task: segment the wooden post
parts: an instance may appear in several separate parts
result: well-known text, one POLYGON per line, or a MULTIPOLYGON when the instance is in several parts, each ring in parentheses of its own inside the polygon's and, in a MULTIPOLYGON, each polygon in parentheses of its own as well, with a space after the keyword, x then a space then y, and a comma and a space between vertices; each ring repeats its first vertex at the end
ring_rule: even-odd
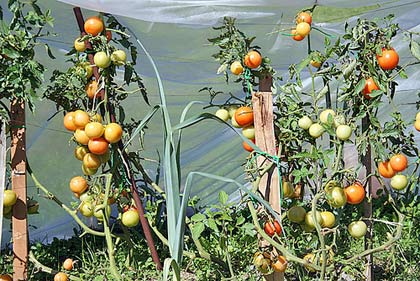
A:
POLYGON ((28 250, 28 234, 27 213, 26 200, 27 196, 26 185, 26 143, 25 120, 25 102, 16 100, 12 102, 11 109, 11 162, 12 184, 12 189, 17 195, 17 203, 13 206, 12 227, 13 251, 14 252, 13 267, 14 272, 13 277, 13 281, 23 280, 27 280, 28 250))
MULTIPOLYGON (((3 207, 4 191, 6 184, 6 165, 7 157, 6 155, 7 151, 6 134, 5 130, 6 130, 5 122, 0 117, 0 231, 4 228, 2 228, 3 222, 3 207)), ((2 237, 2 232, 0 232, 0 245, 1 245, 2 237)), ((0 250, 1 252, 1 247, 0 250)))
MULTIPOLYGON (((364 210, 364 217, 368 219, 367 221, 364 222, 367 224, 367 231, 365 237, 365 242, 364 244, 365 250, 371 249, 373 241, 373 228, 372 221, 369 219, 372 218, 372 203, 365 199, 363 208, 364 210)), ((366 281, 370 281, 374 280, 373 263, 373 254, 369 254, 371 255, 366 256, 366 271, 365 273, 366 281)), ((372 164, 371 147, 368 143, 367 148, 366 155, 363 157, 362 162, 365 167, 366 171, 366 175, 371 174, 372 170, 372 164)), ((365 186, 366 192, 366 196, 367 198, 371 197, 372 193, 372 179, 370 176, 365 186)), ((362 119, 362 132, 368 131, 370 122, 368 115, 362 119)))
MULTIPOLYGON (((255 138, 257 146, 263 151, 271 155, 276 155, 276 142, 274 130, 273 104, 271 88, 272 82, 271 76, 269 76, 259 81, 259 92, 253 93, 252 100, 254 116, 255 138)), ((264 197, 270 204, 273 209, 279 213, 280 213, 280 193, 278 173, 277 168, 273 168, 260 180, 259 190, 264 197)), ((280 281, 285 279, 283 273, 274 272, 273 274, 264 276, 266 281, 280 281)), ((257 158, 257 165, 260 167, 268 163, 266 158, 262 156, 257 158)))

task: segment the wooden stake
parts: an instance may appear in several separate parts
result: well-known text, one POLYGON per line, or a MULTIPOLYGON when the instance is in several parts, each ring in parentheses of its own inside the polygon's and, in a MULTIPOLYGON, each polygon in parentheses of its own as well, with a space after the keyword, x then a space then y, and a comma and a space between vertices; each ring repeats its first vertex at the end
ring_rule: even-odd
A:
MULTIPOLYGON (((365 237, 365 250, 371 249, 373 241, 373 228, 372 221, 369 219, 372 218, 372 201, 365 200, 363 204, 364 213, 364 217, 368 219, 365 222, 367 225, 367 231, 365 237)), ((365 273, 366 281, 370 281, 374 280, 373 261, 373 254, 369 254, 371 255, 366 256, 366 271, 365 273)), ((365 167, 366 171, 366 175, 371 174, 372 170, 372 164, 371 147, 368 143, 366 155, 363 157, 362 162, 365 167)), ((373 178, 369 177, 366 186, 366 196, 367 198, 371 197, 372 193, 372 179, 373 178)), ((362 131, 364 132, 369 129, 370 120, 368 115, 362 121, 362 131)))
MULTIPOLYGON (((7 151, 6 134, 5 130, 6 130, 5 122, 0 118, 0 230, 2 230, 3 218, 3 207, 4 191, 6 184, 6 165, 7 157, 6 155, 7 151)), ((0 232, 0 244, 1 246, 2 236, 2 232, 0 232)), ((1 252, 1 247, 0 250, 1 252)))
POLYGON ((26 183, 26 143, 25 120, 25 103, 16 100, 12 102, 11 109, 11 161, 12 183, 12 189, 17 195, 17 202, 13 207, 12 228, 13 250, 14 254, 13 265, 14 272, 13 277, 13 281, 23 280, 27 280, 28 250, 28 235, 27 212, 26 200, 27 196, 26 183))
MULTIPOLYGON (((257 146, 263 151, 270 155, 276 155, 276 142, 274 130, 273 104, 271 88, 272 82, 271 75, 265 78, 260 80, 260 92, 253 93, 252 98, 254 117, 255 138, 257 146)), ((259 187, 259 190, 264 197, 275 211, 279 213, 281 212, 280 205, 280 192, 278 172, 277 168, 275 168, 270 170, 267 174, 262 177, 259 187)), ((273 274, 263 276, 266 281, 281 281, 285 279, 283 273, 274 272, 273 274)), ((264 156, 257 157, 257 163, 258 167, 268 164, 267 160, 264 156)), ((263 246, 267 242, 262 242, 263 246)))

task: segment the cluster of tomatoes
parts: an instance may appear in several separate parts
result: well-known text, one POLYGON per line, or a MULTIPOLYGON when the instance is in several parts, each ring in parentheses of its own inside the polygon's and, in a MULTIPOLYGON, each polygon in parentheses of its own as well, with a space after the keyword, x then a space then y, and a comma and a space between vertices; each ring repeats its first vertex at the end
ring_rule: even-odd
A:
POLYGON ((335 129, 336 136, 339 140, 343 141, 347 141, 351 136, 353 131, 351 127, 347 124, 345 124, 345 118, 341 115, 336 115, 335 111, 331 109, 325 109, 320 113, 319 118, 319 122, 313 122, 311 118, 305 115, 298 120, 298 126, 303 129, 308 131, 313 138, 317 138, 321 137, 324 132, 327 126, 333 126, 335 129))
POLYGON ((253 263, 257 269, 258 270, 262 273, 265 274, 269 273, 271 270, 275 272, 284 272, 287 268, 288 263, 286 259, 283 255, 277 255, 271 254, 267 252, 256 252, 253 259, 253 263))
MULTIPOLYGON (((87 112, 81 109, 66 113, 64 120, 64 125, 66 129, 73 132, 73 138, 77 144, 74 153, 75 157, 82 162, 82 171, 85 176, 91 176, 95 175, 100 167, 109 161, 110 157, 110 147, 114 144, 120 142, 123 134, 123 130, 120 124, 114 122, 103 125, 102 116, 94 112, 87 112)), ((103 204, 105 197, 102 186, 96 181, 89 182, 84 176, 75 176, 70 181, 69 185, 70 189, 81 202, 78 209, 83 216, 88 217, 95 216, 99 222, 110 216, 111 210, 111 204, 114 204, 117 198, 121 199, 121 204, 131 206, 131 201, 123 189, 121 193, 123 196, 116 190, 112 192, 107 201, 108 204, 103 204)), ((96 44, 103 41, 100 37, 105 35, 108 43, 112 36, 109 30, 104 33, 104 25, 101 18, 94 16, 86 20, 84 27, 87 35, 74 41, 74 47, 77 52, 85 52, 87 47, 86 41, 90 43, 96 52, 93 58, 95 66, 101 71, 113 64, 117 67, 126 63, 126 53, 122 50, 118 50, 108 44, 96 44)), ((103 99, 102 88, 98 86, 99 81, 92 79, 93 71, 93 66, 87 61, 83 63, 86 71, 88 82, 85 88, 86 94, 89 99, 103 99)), ((128 227, 133 227, 137 225, 139 221, 139 215, 135 208, 131 207, 125 209, 121 217, 122 224, 128 227)))
MULTIPOLYGON (((242 128, 242 132, 243 136, 247 138, 255 144, 255 135, 254 120, 253 109, 248 106, 243 106, 239 107, 231 105, 227 109, 223 108, 217 110, 215 115, 221 119, 226 122, 230 120, 233 127, 238 128, 242 128)), ((243 146, 246 151, 252 152, 253 148, 244 140, 243 146)))
POLYGON ((256 69, 262 64, 262 60, 263 60, 261 55, 259 52, 255 50, 251 50, 244 56, 242 65, 242 62, 237 60, 232 63, 230 67, 230 70, 232 74, 236 75, 240 75, 244 72, 243 63, 244 65, 250 69, 256 69))
POLYGON ((311 29, 312 19, 312 15, 308 12, 300 12, 296 17, 296 27, 292 30, 291 35, 292 33, 292 39, 296 41, 301 41, 310 33, 311 29))
POLYGON ((408 160, 406 156, 400 153, 394 155, 388 160, 378 163, 378 171, 381 176, 385 178, 391 178, 390 184, 393 189, 398 190, 402 190, 406 188, 408 184, 408 179, 406 175, 400 174, 402 172, 407 168, 408 164, 408 160))
MULTIPOLYGON (((117 66, 123 65, 126 63, 127 57, 125 51, 121 50, 113 50, 111 54, 108 50, 102 50, 96 52, 94 56, 94 63, 98 68, 103 69, 109 67, 112 63, 117 66)), ((99 36, 103 33, 105 28, 102 19, 96 16, 93 16, 86 20, 84 26, 85 32, 91 36, 99 36)), ((77 37, 74 42, 74 47, 76 51, 81 52, 86 51, 87 47, 85 42, 82 37, 77 37)), ((108 29, 105 33, 108 43, 112 38, 112 34, 108 29)))
MULTIPOLYGON (((382 50, 381 54, 376 54, 376 57, 378 65, 384 70, 392 70, 397 67, 397 66, 399 62, 399 56, 397 52, 392 48, 382 48, 382 50)), ((362 93, 367 100, 371 99, 371 93, 375 91, 380 89, 376 82, 374 77, 367 77, 365 81, 365 86, 363 90, 362 89, 362 93)))
MULTIPOLYGON (((64 119, 64 124, 67 129, 74 132, 74 140, 79 144, 75 149, 75 157, 82 162, 82 170, 85 176, 89 176, 94 175, 100 166, 108 161, 110 157, 110 152, 109 150, 110 144, 114 144, 120 141, 123 131, 120 125, 116 123, 112 123, 105 125, 102 124, 99 115, 95 114, 92 118, 87 112, 80 110, 67 113, 64 119)), ((90 217, 95 216, 98 221, 104 221, 104 211, 109 218, 111 211, 110 205, 115 203, 116 194, 108 198, 108 203, 105 208, 102 203, 104 199, 104 194, 101 186, 97 184, 90 188, 88 182, 83 176, 75 176, 70 181, 69 185, 70 189, 81 202, 79 209, 80 213, 86 217, 90 217)), ((128 227, 132 227, 137 225, 139 221, 139 215, 135 209, 131 208, 124 212, 121 219, 123 224, 128 227)))
MULTIPOLYGON (((110 123, 104 126, 101 121, 103 120, 98 113, 91 116, 88 112, 81 110, 75 110, 67 113, 64 118, 64 125, 67 130, 74 132, 73 138, 78 144, 75 150, 75 157, 82 162, 82 170, 85 175, 94 175, 100 166, 109 160, 109 145, 119 142, 123 133, 122 127, 116 123, 110 123)), ((81 192, 73 191, 79 193, 81 192)))

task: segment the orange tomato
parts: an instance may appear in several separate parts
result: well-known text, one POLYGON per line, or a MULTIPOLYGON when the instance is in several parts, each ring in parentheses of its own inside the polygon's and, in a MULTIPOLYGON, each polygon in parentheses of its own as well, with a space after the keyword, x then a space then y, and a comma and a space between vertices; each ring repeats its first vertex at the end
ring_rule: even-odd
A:
POLYGON ((244 64, 248 67, 252 69, 254 68, 258 68, 261 64, 262 62, 262 58, 259 52, 255 51, 249 51, 246 55, 244 59, 244 64))
POLYGON ((371 98, 369 94, 373 91, 375 90, 379 90, 379 88, 376 84, 372 77, 371 77, 367 79, 366 78, 365 86, 363 90, 363 94, 366 99, 370 99, 371 98))
POLYGON ((94 36, 96 36, 103 31, 104 27, 103 21, 98 16, 94 16, 89 18, 85 21, 84 26, 85 32, 94 36))
POLYGON ((87 95, 89 99, 93 99, 95 97, 95 93, 97 97, 99 97, 97 92, 98 88, 98 84, 96 80, 92 80, 86 85, 85 90, 87 95))
POLYGON ((63 267, 64 269, 69 271, 73 269, 73 260, 71 258, 67 258, 63 263, 63 267))
POLYGON ((400 172, 406 169, 408 164, 408 161, 406 156, 402 154, 397 154, 393 156, 392 156, 389 162, 393 170, 397 172, 400 172))
POLYGON ((96 155, 92 153, 87 153, 83 158, 83 166, 88 169, 95 170, 99 168, 102 163, 99 157, 96 155))
POLYGON ((392 178, 396 173, 396 171, 394 171, 389 162, 390 161, 386 161, 384 162, 380 162, 378 166, 378 171, 381 176, 385 178, 392 178))
POLYGON ((382 69, 387 70, 391 70, 395 68, 398 64, 399 60, 399 56, 398 54, 393 48, 389 49, 383 48, 382 51, 382 55, 377 54, 376 57, 379 65, 382 69))
MULTIPOLYGON (((244 149, 248 151, 248 152, 252 152, 254 149, 245 141, 244 140, 243 145, 244 149)), ((255 139, 254 139, 250 141, 254 142, 252 143, 255 143, 255 139)))
POLYGON ((310 13, 306 12, 302 12, 298 14, 296 18, 296 22, 298 23, 305 22, 309 24, 313 23, 312 22, 312 17, 310 13))
POLYGON ((253 124, 254 119, 253 112, 252 108, 247 106, 242 106, 235 111, 235 115, 234 116, 235 120, 239 126, 244 127, 248 126, 252 124, 253 124))
POLYGON ((3 274, 1 275, 0 276, 0 281, 11 281, 13 280, 11 276, 7 274, 3 274))
POLYGON ((305 22, 300 22, 302 23, 298 23, 296 27, 296 31, 299 35, 304 36, 308 35, 310 32, 311 28, 310 24, 309 24, 305 22))
POLYGON ((97 122, 90 122, 87 124, 86 125, 84 130, 89 139, 97 138, 101 137, 104 133, 104 127, 101 123, 97 122))
POLYGON ((75 114, 72 110, 71 112, 69 112, 65 115, 63 120, 64 126, 67 130, 71 131, 75 131, 77 128, 78 127, 74 124, 74 120, 75 114))
POLYGON ((74 176, 70 181, 70 185, 69 183, 70 188, 73 193, 81 194, 86 191, 88 187, 86 179, 80 176, 74 176))
POLYGON ((74 151, 74 154, 76 158, 77 159, 81 161, 82 161, 84 156, 89 152, 88 148, 84 146, 77 146, 74 151))
POLYGON ((101 137, 99 138, 91 139, 88 141, 88 145, 89 151, 95 154, 100 155, 104 154, 108 151, 108 147, 109 143, 103 138, 101 137))
POLYGON ((277 272, 284 272, 286 270, 288 262, 287 261, 285 257, 281 255, 279 255, 276 262, 273 262, 271 265, 274 271, 277 272))
POLYGON ((67 274, 66 274, 63 272, 58 272, 54 277, 54 281, 67 281, 68 279, 67 274))
POLYGON ((293 29, 291 32, 292 36, 293 34, 292 38, 293 40, 297 41, 301 41, 306 37, 304 36, 303 36, 297 33, 296 29, 293 29))
POLYGON ((119 142, 122 136, 123 132, 123 131, 120 125, 116 123, 111 123, 107 125, 106 126, 104 132, 104 138, 110 143, 115 143, 119 142))
POLYGON ((83 129, 76 129, 75 133, 74 134, 74 139, 79 143, 82 145, 88 145, 89 139, 89 137, 88 137, 83 129))
POLYGON ((352 204, 358 204, 362 202, 365 197, 365 190, 362 185, 358 182, 355 183, 345 188, 344 190, 346 194, 347 199, 347 203, 352 204))
POLYGON ((88 113, 82 110, 76 110, 74 113, 74 119, 73 121, 76 127, 79 128, 83 129, 90 120, 90 117, 88 113))

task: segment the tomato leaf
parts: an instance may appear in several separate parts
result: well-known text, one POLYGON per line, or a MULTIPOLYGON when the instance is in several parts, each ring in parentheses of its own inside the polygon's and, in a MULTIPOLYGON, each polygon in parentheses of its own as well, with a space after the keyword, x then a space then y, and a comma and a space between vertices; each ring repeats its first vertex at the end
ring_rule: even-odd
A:
POLYGON ((420 61, 420 47, 419 43, 415 42, 417 41, 411 40, 410 43, 410 48, 412 55, 420 61))
POLYGON ((201 222, 205 220, 206 218, 207 217, 203 214, 201 213, 197 213, 195 214, 191 217, 191 221, 194 222, 201 222))
POLYGON ((408 77, 408 76, 404 70, 402 68, 399 72, 399 76, 403 79, 407 79, 408 77))
POLYGON ((225 205, 226 205, 228 199, 228 195, 225 191, 221 191, 221 193, 220 191, 218 195, 218 199, 220 203, 220 204, 225 205))

